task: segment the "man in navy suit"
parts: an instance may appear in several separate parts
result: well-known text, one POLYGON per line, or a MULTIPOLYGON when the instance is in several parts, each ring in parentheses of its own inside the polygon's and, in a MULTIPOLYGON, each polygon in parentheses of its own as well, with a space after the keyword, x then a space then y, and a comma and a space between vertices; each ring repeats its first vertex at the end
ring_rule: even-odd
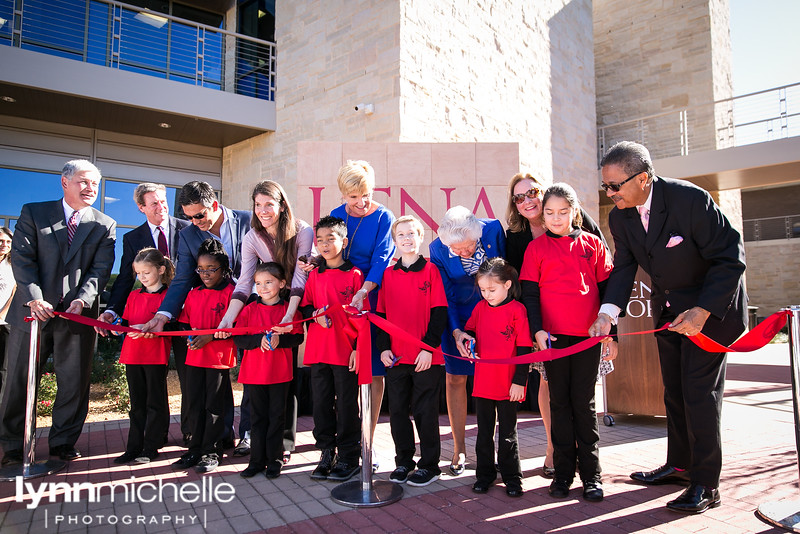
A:
POLYGON ((91 207, 98 195, 101 172, 88 160, 74 160, 65 163, 60 179, 64 194, 61 200, 24 204, 18 220, 12 242, 11 266, 18 286, 6 319, 12 328, 7 347, 7 377, 3 384, 0 406, 0 442, 4 450, 3 465, 23 461, 22 454, 31 327, 25 320, 31 314, 42 322, 40 333, 40 366, 52 355, 58 388, 48 440, 51 454, 68 461, 80 458, 81 454, 75 445, 82 431, 89 405, 90 373, 96 338, 94 330, 90 327, 55 317, 54 311, 68 312, 96 318, 99 306, 98 296, 108 281, 114 261, 116 221, 91 207))
MULTIPOLYGON (((211 237, 220 241, 229 257, 234 278, 238 278, 241 270, 241 243, 250 226, 251 212, 230 209, 221 205, 218 201, 211 185, 205 182, 193 181, 184 185, 178 198, 184 213, 193 224, 179 232, 178 258, 175 277, 168 289, 161 307, 152 320, 144 325, 143 331, 161 332, 168 321, 178 316, 188 293, 192 288, 200 284, 200 280, 195 271, 197 267, 197 253, 203 241, 211 237)), ((249 454, 249 441, 246 436, 249 429, 249 396, 245 387, 241 408, 240 431, 241 442, 234 453, 237 455, 249 454)), ((233 423, 232 391, 230 397, 230 409, 226 417, 226 426, 231 427, 233 423)))
MULTIPOLYGON (((152 247, 158 249, 166 256, 176 263, 179 241, 178 232, 191 224, 187 221, 170 216, 165 185, 150 183, 142 183, 137 186, 133 196, 139 210, 147 217, 143 224, 123 235, 123 253, 120 266, 120 271, 112 287, 106 309, 97 319, 111 324, 123 312, 126 302, 135 282, 135 276, 133 272, 133 260, 141 249, 152 247)), ((172 344, 181 391, 185 391, 185 362, 187 351, 185 337, 172 337, 172 344)), ((181 402, 181 428, 185 443, 191 432, 191 427, 186 410, 186 403, 181 402)), ((107 335, 107 330, 94 328, 100 335, 107 335)))
POLYGON ((638 266, 650 275, 652 282, 651 304, 656 328, 669 324, 669 329, 656 334, 663 383, 668 435, 666 464, 652 471, 631 473, 631 478, 643 484, 690 484, 681 495, 667 504, 668 509, 686 513, 699 513, 720 504, 719 481, 722 461, 720 423, 726 364, 725 353, 708 353, 687 338, 701 332, 723 345, 731 344, 745 329, 747 322, 747 298, 744 287, 745 260, 742 238, 706 191, 690 183, 656 176, 648 150, 638 143, 621 142, 610 148, 601 162, 602 186, 615 205, 609 216, 609 224, 615 245, 614 263, 598 318, 589 330, 590 335, 605 335, 627 304, 638 266))

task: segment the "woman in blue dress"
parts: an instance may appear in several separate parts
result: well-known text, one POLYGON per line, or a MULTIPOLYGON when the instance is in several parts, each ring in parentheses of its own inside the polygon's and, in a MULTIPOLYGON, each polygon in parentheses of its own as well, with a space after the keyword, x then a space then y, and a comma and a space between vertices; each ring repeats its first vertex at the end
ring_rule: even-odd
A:
POLYGON ((492 257, 505 257, 505 235, 501 223, 494 219, 479 219, 469 209, 457 205, 446 212, 437 232, 439 237, 430 244, 431 261, 439 269, 445 288, 448 304, 448 327, 442 337, 442 349, 445 355, 447 405, 454 443, 454 454, 449 468, 452 475, 457 476, 464 472, 466 460, 465 429, 467 410, 467 380, 474 372, 474 367, 470 362, 450 357, 446 354, 459 354, 466 355, 463 343, 466 334, 463 329, 475 306, 482 298, 474 277, 482 263, 492 257))

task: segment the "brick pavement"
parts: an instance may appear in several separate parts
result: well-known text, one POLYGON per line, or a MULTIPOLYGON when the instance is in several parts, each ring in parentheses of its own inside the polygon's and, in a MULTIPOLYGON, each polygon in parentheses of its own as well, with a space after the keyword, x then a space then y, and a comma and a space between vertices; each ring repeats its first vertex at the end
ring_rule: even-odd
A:
MULTIPOLYGON (((576 484, 569 500, 555 501, 546 494, 549 481, 539 476, 546 442, 538 414, 520 413, 519 434, 526 494, 520 499, 508 499, 501 484, 480 497, 471 492, 474 470, 456 478, 447 476, 425 488, 404 487, 405 497, 396 504, 374 509, 353 509, 335 504, 329 496, 333 483, 311 481, 308 476, 318 459, 311 434, 311 418, 305 417, 298 421, 298 450, 278 480, 271 481, 259 476, 245 481, 238 474, 246 465, 246 459, 225 458, 216 473, 204 476, 169 468, 182 449, 172 444, 162 449, 163 456, 149 465, 117 466, 111 461, 124 450, 127 421, 87 424, 78 446, 87 456, 69 464, 65 472, 30 481, 35 492, 45 483, 90 483, 102 488, 100 502, 87 502, 85 490, 79 502, 66 502, 64 488, 54 492, 55 502, 48 502, 49 493, 35 510, 25 509, 31 498, 15 503, 15 483, 0 483, 0 533, 5 534, 73 532, 111 533, 143 532, 144 525, 122 524, 127 518, 145 520, 147 532, 203 533, 294 532, 501 532, 680 532, 778 532, 756 518, 753 511, 763 502, 796 498, 798 473, 794 439, 787 345, 771 345, 752 355, 731 355, 723 414, 724 464, 721 491, 724 505, 699 516, 684 516, 667 511, 663 506, 682 489, 675 486, 648 488, 629 483, 628 474, 633 470, 654 468, 663 461, 666 441, 664 419, 615 415, 616 426, 601 426, 601 452, 606 498, 602 503, 585 503, 576 484), (229 503, 217 498, 193 503, 173 499, 174 492, 166 491, 166 502, 149 502, 145 482, 202 487, 204 477, 215 485, 230 484, 234 493, 229 503), (128 501, 120 496, 113 503, 108 495, 111 482, 141 489, 145 496, 128 501)), ((382 463, 377 478, 386 480, 393 467, 388 418, 381 417, 374 446, 382 463)), ((447 416, 440 417, 443 467, 452 454, 447 416)), ((468 418, 468 450, 474 450, 475 419, 468 418)), ((171 430, 171 443, 181 439, 175 416, 171 430)), ((46 438, 36 444, 39 459, 47 454, 46 438)))

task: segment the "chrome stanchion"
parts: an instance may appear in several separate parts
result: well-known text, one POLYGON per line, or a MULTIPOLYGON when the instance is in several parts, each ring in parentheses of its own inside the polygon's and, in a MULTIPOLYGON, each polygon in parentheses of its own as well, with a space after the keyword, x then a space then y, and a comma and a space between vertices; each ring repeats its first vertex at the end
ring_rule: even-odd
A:
MULTIPOLYGON (((798 404, 800 400, 800 306, 794 305, 782 310, 790 312, 789 323, 789 339, 794 421, 797 454, 800 454, 800 408, 798 404)), ((787 501, 769 502, 759 505, 757 514, 762 520, 775 526, 796 532, 800 532, 800 501, 796 500, 787 501)))
POLYGON ((30 336, 30 344, 28 366, 28 377, 26 397, 26 415, 24 433, 23 464, 10 465, 0 469, 0 481, 11 481, 20 476, 26 479, 32 479, 54 473, 63 469, 66 465, 65 461, 49 459, 45 461, 35 462, 36 401, 37 393, 38 367, 39 337, 39 321, 32 316, 30 336))
POLYGON ((362 416, 362 457, 361 480, 357 480, 345 482, 334 488, 331 492, 331 496, 334 501, 345 506, 357 507, 377 507, 393 503, 401 499, 403 494, 403 489, 401 485, 387 481, 372 481, 371 405, 371 384, 362 384, 360 389, 362 416))

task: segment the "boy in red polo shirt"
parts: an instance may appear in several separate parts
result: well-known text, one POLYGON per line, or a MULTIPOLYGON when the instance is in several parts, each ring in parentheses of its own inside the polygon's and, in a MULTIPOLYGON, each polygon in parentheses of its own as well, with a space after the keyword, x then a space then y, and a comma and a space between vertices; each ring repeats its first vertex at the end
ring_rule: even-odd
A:
MULTIPOLYGON (((439 395, 443 372, 444 359, 440 349, 433 354, 401 339, 391 338, 389 334, 379 329, 376 342, 384 365, 389 368, 386 376, 391 430, 396 452, 396 468, 390 476, 390 481, 415 486, 425 486, 438 479, 441 472, 438 466, 441 452, 438 419, 439 395), (414 434, 409 415, 413 415, 420 441, 420 459, 415 468, 414 455, 415 451, 414 434)), ((391 233, 397 249, 401 256, 395 265, 386 269, 378 296, 377 313, 405 331, 430 346, 438 347, 447 324, 447 302, 441 275, 436 267, 419 254, 425 231, 420 223, 414 216, 402 216, 393 223, 391 233)))
MULTIPOLYGON (((311 479, 345 481, 359 472, 360 442, 360 420, 358 406, 358 383, 356 373, 355 332, 350 329, 335 328, 329 316, 321 316, 309 324, 304 364, 311 367, 311 380, 314 426, 313 434, 318 448, 322 451, 320 462, 311 475, 311 479)), ((348 305, 364 280, 363 273, 349 261, 343 259, 342 252, 347 243, 347 228, 344 220, 337 217, 327 216, 320 219, 315 227, 316 248, 326 262, 309 274, 300 308, 305 319, 323 312, 331 305, 348 305)), ((365 300, 365 309, 369 306, 365 300)))

